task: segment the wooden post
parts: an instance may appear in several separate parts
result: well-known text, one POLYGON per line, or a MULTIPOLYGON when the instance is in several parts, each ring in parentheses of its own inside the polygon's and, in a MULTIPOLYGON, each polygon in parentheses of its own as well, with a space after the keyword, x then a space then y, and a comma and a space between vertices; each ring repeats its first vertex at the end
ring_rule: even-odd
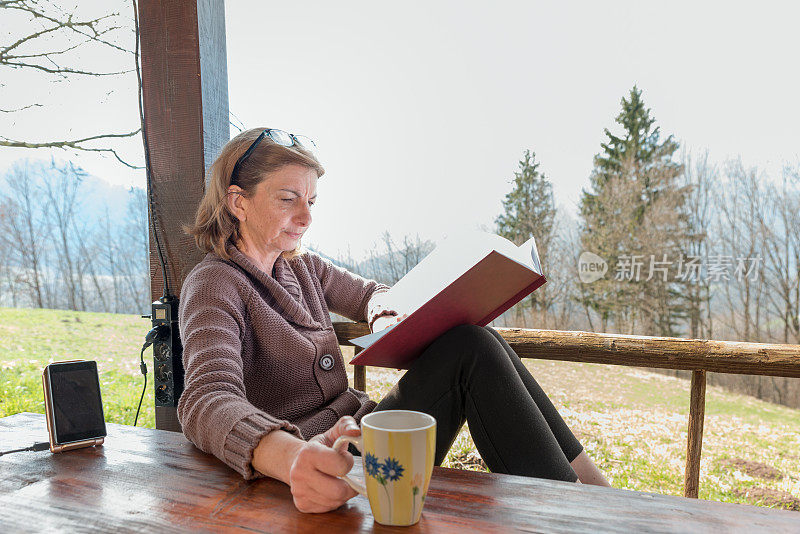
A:
MULTIPOLYGON (((362 365, 354 365, 354 388, 366 392, 366 367, 362 365)), ((364 349, 359 347, 355 347, 355 356, 364 349)))
POLYGON ((690 408, 688 428, 688 438, 684 490, 684 497, 697 498, 699 490, 699 478, 704 418, 706 382, 706 370, 695 370, 692 374, 690 397, 690 408))
MULTIPOLYGON (((197 206, 204 192, 206 170, 230 137, 229 124, 224 9, 224 0, 140 0, 138 6, 141 46, 141 58, 145 131, 149 150, 151 177, 150 187, 155 201, 150 215, 156 226, 167 269, 162 273, 152 225, 150 229, 150 267, 152 300, 161 298, 164 286, 164 277, 168 280, 171 296, 179 296, 183 280, 203 255, 197 248, 192 238, 183 232, 182 226, 193 221, 197 206)), ((156 406, 156 428, 180 431, 174 406, 156 406)))

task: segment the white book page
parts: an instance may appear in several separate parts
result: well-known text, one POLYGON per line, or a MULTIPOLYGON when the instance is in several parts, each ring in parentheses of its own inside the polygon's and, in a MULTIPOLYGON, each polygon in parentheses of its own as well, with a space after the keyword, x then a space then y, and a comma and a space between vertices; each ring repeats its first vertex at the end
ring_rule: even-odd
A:
POLYGON ((535 252, 535 243, 533 238, 519 247, 503 237, 483 232, 465 232, 456 235, 452 235, 442 240, 433 251, 391 288, 385 295, 385 304, 400 313, 411 314, 491 252, 495 250, 539 273, 538 256, 535 252))
MULTIPOLYGON (((411 314, 494 250, 542 275, 534 237, 519 247, 503 237, 483 232, 464 232, 442 239, 433 251, 394 285, 389 291, 381 295, 382 305, 401 314, 411 314)), ((387 329, 349 340, 359 347, 367 348, 379 339, 399 323, 395 323, 387 329)))
POLYGON ((483 234, 487 242, 490 246, 489 250, 494 250, 514 260, 539 274, 542 274, 535 242, 533 237, 518 247, 509 240, 497 235, 491 234, 483 234))

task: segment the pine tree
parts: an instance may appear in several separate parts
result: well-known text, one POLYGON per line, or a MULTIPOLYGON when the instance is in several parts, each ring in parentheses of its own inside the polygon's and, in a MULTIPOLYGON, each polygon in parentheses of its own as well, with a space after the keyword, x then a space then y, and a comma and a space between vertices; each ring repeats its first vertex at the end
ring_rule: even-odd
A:
MULTIPOLYGON (((514 175, 514 187, 505 197, 503 201, 504 213, 496 218, 497 233, 518 245, 522 244, 532 236, 536 238, 537 248, 544 268, 547 262, 547 252, 553 238, 556 212, 551 182, 541 173, 534 152, 527 149, 519 163, 519 169, 514 175)), ((532 309, 546 313, 551 305, 547 298, 546 287, 542 287, 521 303, 524 311, 525 303, 532 309)))
POLYGON ((622 109, 615 122, 623 129, 620 135, 604 130, 607 140, 601 144, 601 152, 595 156, 590 191, 584 190, 580 208, 582 223, 581 241, 584 248, 604 258, 610 266, 605 279, 582 286, 582 303, 599 314, 604 330, 612 320, 618 331, 632 332, 638 329, 656 335, 677 335, 677 322, 682 313, 678 300, 680 291, 669 275, 666 282, 661 278, 647 280, 651 258, 660 261, 667 255, 667 261, 676 260, 679 255, 679 237, 685 230, 685 224, 681 219, 681 211, 685 198, 685 190, 677 183, 683 167, 672 159, 679 146, 671 135, 662 140, 660 129, 642 99, 642 91, 634 86, 627 97, 621 100, 622 109), (631 257, 639 256, 643 263, 641 280, 614 280, 623 255, 629 263, 631 257))

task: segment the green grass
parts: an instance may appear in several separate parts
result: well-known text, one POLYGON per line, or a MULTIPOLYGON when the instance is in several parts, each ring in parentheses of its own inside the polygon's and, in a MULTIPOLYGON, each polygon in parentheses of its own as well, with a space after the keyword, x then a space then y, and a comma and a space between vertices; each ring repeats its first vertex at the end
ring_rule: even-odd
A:
MULTIPOLYGON (((139 353, 144 335, 150 328, 149 322, 137 316, 52 310, 37 310, 0 308, 0 417, 24 411, 44 413, 41 373, 46 363, 74 359, 88 359, 97 361, 106 420, 113 423, 133 424, 136 409, 143 386, 143 378, 139 371, 139 353)), ((155 428, 152 382, 149 382, 137 425, 155 428)), ((152 355, 148 349, 145 355, 150 373, 149 380, 152 380, 152 355)))
MULTIPOLYGON (((634 368, 565 362, 529 360, 526 364, 614 487, 675 495, 682 495, 688 419, 689 382, 681 379, 634 368)), ((45 310, 0 309, 0 417, 24 411, 43 413, 41 371, 48 362, 79 358, 97 361, 107 422, 132 424, 144 380, 139 372, 139 350, 150 322, 137 316, 45 310)), ((800 509, 800 412, 708 385, 699 496, 703 499, 800 509), (725 463, 731 460, 756 462, 779 470, 779 478, 767 479, 725 463)), ((454 467, 484 469, 466 426, 455 442, 444 465, 454 467)), ((383 397, 403 373, 372 367, 368 372, 368 392, 374 400, 383 397)), ((154 428, 153 387, 149 382, 138 425, 154 428)), ((144 356, 152 376, 152 356, 149 349, 144 356)), ((349 361, 353 349, 345 348, 345 360, 349 361)))

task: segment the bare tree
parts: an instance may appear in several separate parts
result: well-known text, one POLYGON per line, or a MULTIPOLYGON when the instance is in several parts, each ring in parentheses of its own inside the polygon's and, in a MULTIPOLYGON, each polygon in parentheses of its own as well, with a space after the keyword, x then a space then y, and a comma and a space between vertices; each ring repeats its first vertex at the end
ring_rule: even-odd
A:
POLYGON ((398 251, 403 263, 403 270, 404 274, 409 272, 414 267, 426 256, 430 253, 433 247, 430 241, 423 241, 417 233, 413 238, 408 235, 404 236, 403 241, 403 247, 398 251))
POLYGON ((51 165, 51 172, 42 175, 42 192, 47 205, 47 224, 53 229, 55 234, 54 245, 58 255, 58 268, 67 300, 67 308, 74 310, 84 309, 82 287, 83 281, 79 268, 78 259, 76 255, 75 216, 79 199, 78 194, 81 181, 86 174, 71 163, 59 167, 54 161, 51 165))
MULTIPOLYGON (((44 78, 55 81, 62 81, 71 77, 105 77, 121 75, 133 71, 128 69, 109 71, 98 70, 86 64, 83 58, 92 56, 88 52, 100 49, 119 53, 118 64, 122 65, 133 59, 134 53, 117 43, 121 38, 130 38, 131 28, 124 25, 119 13, 109 13, 92 18, 85 18, 77 13, 77 6, 67 10, 53 2, 38 0, 1 0, 0 5, 0 17, 4 22, 4 37, 0 39, 0 72, 13 69, 41 73, 44 78)), ((0 146, 23 148, 60 148, 81 151, 108 153, 128 167, 140 168, 124 160, 115 149, 107 146, 98 146, 97 143, 114 139, 134 137, 139 134, 140 128, 132 131, 119 133, 102 133, 81 138, 38 141, 11 138, 0 134, 0 146)), ((34 107, 41 107, 41 103, 35 102, 0 109, 0 113, 11 114, 19 113, 34 107)))
POLYGON ((97 249, 100 256, 102 257, 109 275, 111 277, 113 304, 110 308, 116 313, 120 313, 123 308, 122 303, 122 294, 121 289, 122 275, 119 263, 117 259, 120 251, 119 238, 115 238, 112 228, 108 209, 106 208, 103 227, 104 243, 98 243, 97 249))
POLYGON ((765 306, 764 263, 760 253, 763 237, 762 228, 766 215, 765 194, 757 168, 746 169, 740 159, 726 163, 727 182, 717 195, 716 200, 721 216, 716 227, 720 243, 725 252, 710 257, 710 268, 716 265, 720 269, 715 273, 709 273, 722 292, 726 302, 728 325, 739 341, 761 341, 765 306))
POLYGON ((110 235, 115 235, 113 242, 113 270, 118 273, 120 298, 120 307, 128 312, 141 313, 149 307, 149 242, 147 216, 147 203, 146 194, 143 189, 132 188, 129 193, 126 222, 115 232, 110 230, 110 235))
POLYGON ((403 270, 403 266, 397 259, 397 247, 393 239, 388 230, 382 234, 382 240, 386 250, 385 251, 383 265, 384 265, 389 277, 386 283, 392 285, 398 281, 405 273, 403 270))
POLYGON ((10 228, 10 221, 13 211, 13 206, 5 199, 0 199, 0 302, 4 302, 6 296, 10 296, 10 302, 12 307, 16 307, 17 303, 17 285, 15 282, 14 269, 12 257, 12 246, 7 229, 10 228))
POLYGON ((709 279, 704 277, 699 269, 694 269, 689 266, 707 264, 712 241, 713 193, 719 190, 719 176, 717 167, 709 162, 707 149, 695 159, 689 151, 682 154, 683 172, 683 185, 687 188, 686 201, 681 210, 687 231, 681 236, 682 273, 676 273, 681 278, 688 325, 689 336, 693 338, 713 338, 713 317, 711 311, 711 294, 709 279))
POLYGON ((800 322, 798 316, 800 312, 800 188, 800 168, 794 169, 787 167, 783 170, 782 182, 777 185, 767 185, 767 201, 770 209, 760 216, 760 230, 763 236, 763 249, 765 253, 767 294, 770 307, 783 324, 781 340, 785 343, 800 341, 800 322))
POLYGON ((87 228, 86 224, 73 221, 73 234, 77 251, 75 264, 80 288, 80 309, 94 311, 115 311, 115 304, 109 305, 108 290, 106 280, 108 273, 113 277, 113 273, 109 273, 107 264, 103 261, 101 251, 103 247, 103 243, 111 241, 111 236, 103 234, 102 227, 87 228), (93 292, 90 297, 85 287, 87 283, 91 284, 93 292))
POLYGON ((369 250, 367 258, 361 261, 354 260, 349 252, 346 258, 338 257, 337 263, 366 278, 372 279, 391 286, 399 280, 433 250, 435 244, 431 241, 421 239, 419 235, 411 236, 407 235, 402 238, 402 246, 398 246, 389 231, 385 231, 380 238, 384 248, 379 250, 376 246, 369 250))
POLYGON ((13 274, 14 286, 18 283, 27 288, 28 298, 33 306, 41 308, 47 303, 44 284, 43 240, 49 235, 49 230, 45 225, 41 207, 35 204, 40 195, 39 187, 28 162, 15 164, 6 178, 10 193, 2 199, 5 215, 0 221, 2 225, 2 242, 10 257, 9 264, 14 266, 13 274))
MULTIPOLYGON (((578 308, 579 296, 578 287, 580 283, 578 269, 578 259, 581 251, 579 233, 577 222, 567 217, 559 210, 554 223, 554 233, 548 251, 548 257, 541 259, 546 262, 543 268, 548 281, 548 291, 546 295, 548 310, 547 314, 540 320, 542 328, 553 328, 561 330, 579 329, 586 326, 578 318, 581 312, 578 308)), ((588 316, 587 321, 591 322, 588 316)))
POLYGON ((105 221, 94 212, 83 209, 81 199, 103 200, 92 196, 93 191, 85 186, 83 171, 70 164, 32 163, 27 160, 16 164, 6 176, 8 193, 0 195, 0 299, 13 305, 138 313, 143 312, 149 306, 148 235, 146 196, 144 190, 132 188, 128 201, 128 211, 125 219, 111 217, 106 209, 105 221))

